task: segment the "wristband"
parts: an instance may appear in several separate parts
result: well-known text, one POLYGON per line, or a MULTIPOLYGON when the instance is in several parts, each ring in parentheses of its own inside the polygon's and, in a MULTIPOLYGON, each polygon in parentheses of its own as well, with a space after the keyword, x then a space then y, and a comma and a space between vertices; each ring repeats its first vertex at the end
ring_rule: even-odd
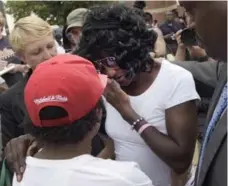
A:
POLYGON ((133 122, 132 127, 131 125, 132 130, 134 130, 136 125, 144 119, 142 117, 133 122))
POLYGON ((139 134, 141 135, 143 132, 144 131, 149 127, 153 126, 150 124, 146 124, 142 126, 141 126, 138 131, 139 134))

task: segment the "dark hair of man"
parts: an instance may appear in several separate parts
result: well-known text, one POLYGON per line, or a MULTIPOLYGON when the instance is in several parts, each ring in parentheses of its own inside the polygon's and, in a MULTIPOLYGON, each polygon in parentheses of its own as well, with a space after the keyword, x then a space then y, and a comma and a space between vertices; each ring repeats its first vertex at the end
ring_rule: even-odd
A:
POLYGON ((154 48, 154 45, 157 38, 157 34, 153 31, 148 31, 146 24, 142 16, 135 12, 134 8, 127 7, 123 5, 118 5, 109 5, 96 7, 91 9, 87 16, 82 29, 82 34, 78 50, 73 53, 79 55, 92 61, 98 60, 102 58, 110 56, 115 57, 117 63, 120 68, 128 70, 131 69, 135 73, 142 71, 144 72, 151 71, 154 62, 150 56, 151 48, 154 48))
POLYGON ((152 24, 153 21, 153 17, 151 13, 147 12, 146 11, 143 15, 145 21, 147 22, 151 22, 152 24))
MULTIPOLYGON (((81 141, 95 126, 99 121, 100 120, 97 115, 96 109, 100 109, 104 106, 102 100, 99 100, 95 108, 92 110, 86 115, 85 116, 69 125, 66 125, 54 127, 38 127, 33 125, 27 114, 26 114, 24 122, 24 125, 26 133, 30 133, 32 135, 37 139, 42 142, 50 144, 58 144, 62 145, 69 144, 75 144, 81 141)), ((46 107, 40 111, 40 119, 43 120, 52 120, 60 118, 65 117, 68 115, 66 111, 62 108, 54 106, 55 107, 46 107)))

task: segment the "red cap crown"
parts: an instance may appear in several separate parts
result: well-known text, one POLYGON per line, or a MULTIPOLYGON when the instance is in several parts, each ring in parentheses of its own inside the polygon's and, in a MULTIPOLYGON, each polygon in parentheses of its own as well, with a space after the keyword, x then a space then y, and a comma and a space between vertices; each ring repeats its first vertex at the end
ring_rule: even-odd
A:
POLYGON ((37 66, 26 85, 24 93, 25 104, 27 108, 28 113, 34 125, 40 127, 48 127, 64 125, 68 125, 77 120, 81 118, 90 112, 96 105, 98 101, 101 97, 103 93, 107 79, 106 75, 98 75, 96 70, 93 64, 89 61, 81 57, 75 55, 65 54, 56 56, 44 62, 37 66), (57 106, 62 108, 68 113, 67 117, 58 119, 50 120, 43 120, 41 121, 39 116, 41 109, 48 106, 57 106))

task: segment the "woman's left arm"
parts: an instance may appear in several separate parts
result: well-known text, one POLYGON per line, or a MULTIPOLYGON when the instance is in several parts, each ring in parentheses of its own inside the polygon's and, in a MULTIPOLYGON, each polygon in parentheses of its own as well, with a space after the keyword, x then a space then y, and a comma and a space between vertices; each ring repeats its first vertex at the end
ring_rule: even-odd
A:
MULTIPOLYGON (((155 127, 151 126, 145 129, 141 134, 141 136, 154 153, 155 153, 167 164, 172 168, 174 172, 178 173, 182 173, 186 171, 191 163, 194 151, 195 144, 196 140, 197 112, 196 105, 194 101, 189 101, 184 103, 177 105, 166 110, 165 114, 166 118, 166 124, 168 135, 166 135, 157 130, 155 127)), ((126 112, 122 113, 122 117, 130 124, 131 124, 138 119, 142 117, 136 113, 130 106, 126 106, 129 107, 126 112)), ((143 120, 136 125, 135 130, 137 131, 144 125, 148 123, 147 121, 143 120)))

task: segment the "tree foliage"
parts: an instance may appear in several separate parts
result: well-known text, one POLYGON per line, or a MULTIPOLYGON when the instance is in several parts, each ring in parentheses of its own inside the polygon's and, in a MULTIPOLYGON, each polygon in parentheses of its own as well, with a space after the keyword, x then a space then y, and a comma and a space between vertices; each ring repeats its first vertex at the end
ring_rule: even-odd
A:
POLYGON ((99 5, 107 3, 113 3, 109 1, 32 1, 29 0, 25 1, 7 1, 5 5, 7 14, 12 14, 17 21, 19 18, 27 16, 31 14, 32 12, 36 14, 53 25, 63 25, 68 14, 73 10, 77 8, 89 8, 96 5, 99 5))

